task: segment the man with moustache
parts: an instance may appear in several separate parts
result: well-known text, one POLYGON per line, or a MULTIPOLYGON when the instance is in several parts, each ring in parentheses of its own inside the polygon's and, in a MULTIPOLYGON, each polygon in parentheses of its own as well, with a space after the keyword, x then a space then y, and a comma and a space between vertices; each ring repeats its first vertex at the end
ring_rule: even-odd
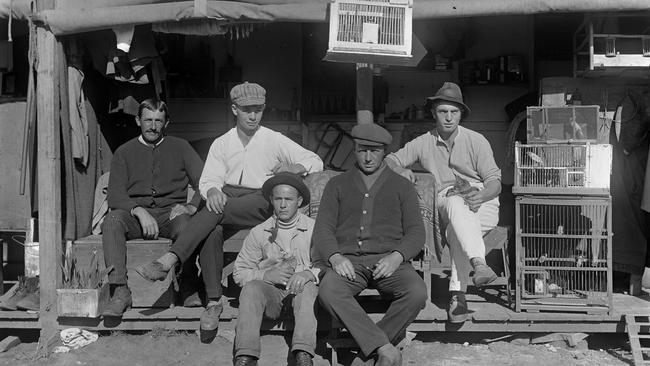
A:
POLYGON ((355 145, 356 166, 345 173, 330 179, 324 190, 313 234, 314 249, 318 256, 315 261, 323 261, 329 265, 319 285, 319 301, 332 316, 341 320, 359 346, 364 356, 369 359, 376 358, 376 366, 401 366, 401 353, 395 346, 405 335, 406 329, 425 305, 427 297, 425 283, 408 261, 421 251, 425 242, 425 232, 416 191, 410 182, 385 166, 384 157, 392 138, 389 132, 375 124, 356 125, 351 132, 355 145), (377 288, 382 297, 393 300, 383 318, 375 325, 354 297, 367 287, 377 288))
POLYGON ((164 131, 170 121, 166 104, 159 100, 147 99, 140 104, 136 122, 141 130, 141 135, 125 143, 116 150, 112 160, 107 195, 107 199, 110 210, 102 225, 102 240, 106 267, 113 266, 113 270, 108 274, 111 297, 103 313, 104 316, 121 316, 131 304, 131 293, 127 285, 126 255, 126 241, 132 239, 165 237, 175 240, 199 207, 201 197, 197 193, 190 202, 186 204, 188 182, 197 190, 203 162, 186 140, 170 136, 165 136, 164 131))
MULTIPOLYGON (((261 189, 264 182, 274 174, 285 171, 301 175, 321 171, 324 165, 318 155, 302 147, 284 135, 260 125, 266 101, 266 90, 258 84, 245 82, 231 89, 231 110, 236 119, 236 126, 214 141, 210 148, 200 180, 199 190, 206 202, 206 207, 197 213, 166 254, 150 263, 136 268, 137 272, 147 279, 153 281, 164 279, 169 271, 178 263, 185 263, 201 242, 215 230, 221 230, 221 225, 237 229, 253 227, 265 221, 273 213, 267 198, 263 196, 261 189)), ((211 250, 217 258, 215 266, 203 269, 208 301, 205 311, 201 317, 200 329, 208 334, 216 334, 220 315, 223 309, 221 281, 223 262, 223 240, 209 243, 215 247, 211 250)))
POLYGON ((239 313, 236 329, 235 346, 235 366, 256 365, 261 353, 260 332, 263 316, 276 319, 280 316, 284 306, 291 302, 295 321, 291 346, 297 366, 312 366, 316 344, 316 326, 315 303, 318 292, 317 285, 319 270, 312 265, 311 256, 311 242, 314 220, 298 212, 299 207, 307 205, 310 199, 310 192, 300 177, 292 173, 282 172, 267 180, 262 187, 263 196, 268 197, 275 211, 272 217, 253 228, 245 240, 236 260, 233 274, 234 280, 243 288, 239 297, 239 313))
POLYGON ((455 83, 445 82, 435 95, 427 99, 436 123, 434 129, 406 144, 403 148, 387 157, 386 161, 393 170, 415 182, 415 175, 407 167, 414 163, 418 162, 435 177, 437 193, 436 208, 440 214, 444 232, 449 244, 451 258, 450 297, 447 312, 449 321, 453 323, 462 323, 469 318, 465 295, 470 271, 474 270, 473 283, 477 286, 484 286, 496 280, 497 276, 485 261, 485 246, 482 236, 498 224, 499 212, 499 195, 501 191, 501 172, 495 162, 490 144, 483 135, 458 125, 461 121, 469 115, 471 109, 464 103, 460 88, 455 83), (460 185, 470 189, 459 189, 460 185))

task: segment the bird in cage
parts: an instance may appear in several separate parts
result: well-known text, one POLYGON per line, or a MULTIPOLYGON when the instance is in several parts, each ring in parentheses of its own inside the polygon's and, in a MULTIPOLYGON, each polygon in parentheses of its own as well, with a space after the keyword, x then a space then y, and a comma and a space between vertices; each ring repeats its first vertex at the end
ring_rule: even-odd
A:
POLYGON ((530 160, 534 163, 530 165, 541 167, 544 167, 546 164, 543 158, 531 151, 527 151, 526 154, 530 160))

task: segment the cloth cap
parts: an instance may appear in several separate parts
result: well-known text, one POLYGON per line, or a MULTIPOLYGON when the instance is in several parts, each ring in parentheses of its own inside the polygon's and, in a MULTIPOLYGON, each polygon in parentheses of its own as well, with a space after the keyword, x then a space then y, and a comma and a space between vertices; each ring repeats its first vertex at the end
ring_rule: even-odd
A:
POLYGON ((445 101, 450 102, 459 106, 463 111, 463 118, 467 117, 470 113, 470 108, 464 103, 462 93, 458 85, 452 82, 445 82, 441 88, 437 91, 435 95, 427 98, 427 102, 430 106, 434 101, 445 101))
POLYGON ((245 82, 235 86, 231 89, 230 96, 232 103, 233 103, 239 106, 243 106, 260 105, 265 104, 265 98, 266 90, 258 84, 245 82))
POLYGON ((390 145, 392 141, 392 136, 387 130, 380 126, 371 122, 370 124, 358 124, 353 128, 351 132, 351 136, 355 139, 356 142, 364 145, 375 146, 390 145))
POLYGON ((266 180, 262 187, 262 194, 267 200, 270 199, 271 194, 274 187, 278 185, 283 184, 289 185, 297 189, 299 193, 302 197, 303 201, 300 207, 303 207, 310 203, 310 192, 300 176, 296 174, 288 172, 281 172, 276 174, 272 177, 266 180))

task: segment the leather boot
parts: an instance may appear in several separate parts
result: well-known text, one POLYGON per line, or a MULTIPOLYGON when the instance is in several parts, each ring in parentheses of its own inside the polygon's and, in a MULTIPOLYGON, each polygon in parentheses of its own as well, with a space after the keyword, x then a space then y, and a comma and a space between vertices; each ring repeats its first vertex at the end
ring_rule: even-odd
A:
POLYGON ((234 366, 257 366, 257 358, 256 358, 252 356, 244 355, 240 355, 235 358, 234 362, 234 366))
POLYGON ((109 302, 105 308, 102 312, 102 316, 111 317, 121 317, 126 310, 131 307, 132 303, 131 293, 127 285, 111 285, 114 286, 114 290, 109 302))
POLYGON ((488 266, 483 258, 476 257, 471 259, 471 263, 474 270, 474 274, 472 279, 475 286, 479 287, 488 285, 496 280, 497 276, 493 270, 488 266))

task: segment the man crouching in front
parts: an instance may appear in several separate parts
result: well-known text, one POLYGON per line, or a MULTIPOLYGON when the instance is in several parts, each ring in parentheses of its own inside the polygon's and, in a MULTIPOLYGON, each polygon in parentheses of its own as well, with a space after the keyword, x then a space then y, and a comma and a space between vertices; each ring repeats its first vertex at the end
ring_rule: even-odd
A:
POLYGON ((310 200, 309 190, 298 175, 282 171, 263 183, 262 194, 270 200, 274 210, 273 216, 264 222, 254 227, 246 238, 235 262, 234 280, 243 287, 239 298, 239 311, 234 348, 235 354, 234 366, 256 365, 261 351, 260 329, 264 315, 275 320, 281 315, 284 303, 291 299, 295 321, 291 348, 298 366, 312 366, 316 343, 316 328, 315 301, 318 295, 317 282, 319 270, 311 265, 310 245, 314 224, 314 220, 298 212, 298 208, 307 205, 310 200))
POLYGON ((402 364, 401 352, 394 346, 404 337, 406 329, 425 305, 427 297, 425 284, 408 261, 421 251, 425 242, 425 232, 416 191, 410 182, 387 168, 384 159, 387 147, 393 141, 390 133, 378 125, 356 125, 350 132, 355 141, 356 167, 330 180, 325 186, 314 230, 314 248, 317 255, 330 265, 319 286, 319 300, 325 309, 344 324, 370 363, 375 357, 377 366, 396 366, 402 364), (376 288, 384 298, 392 300, 382 320, 375 324, 354 297, 367 287, 376 288))

